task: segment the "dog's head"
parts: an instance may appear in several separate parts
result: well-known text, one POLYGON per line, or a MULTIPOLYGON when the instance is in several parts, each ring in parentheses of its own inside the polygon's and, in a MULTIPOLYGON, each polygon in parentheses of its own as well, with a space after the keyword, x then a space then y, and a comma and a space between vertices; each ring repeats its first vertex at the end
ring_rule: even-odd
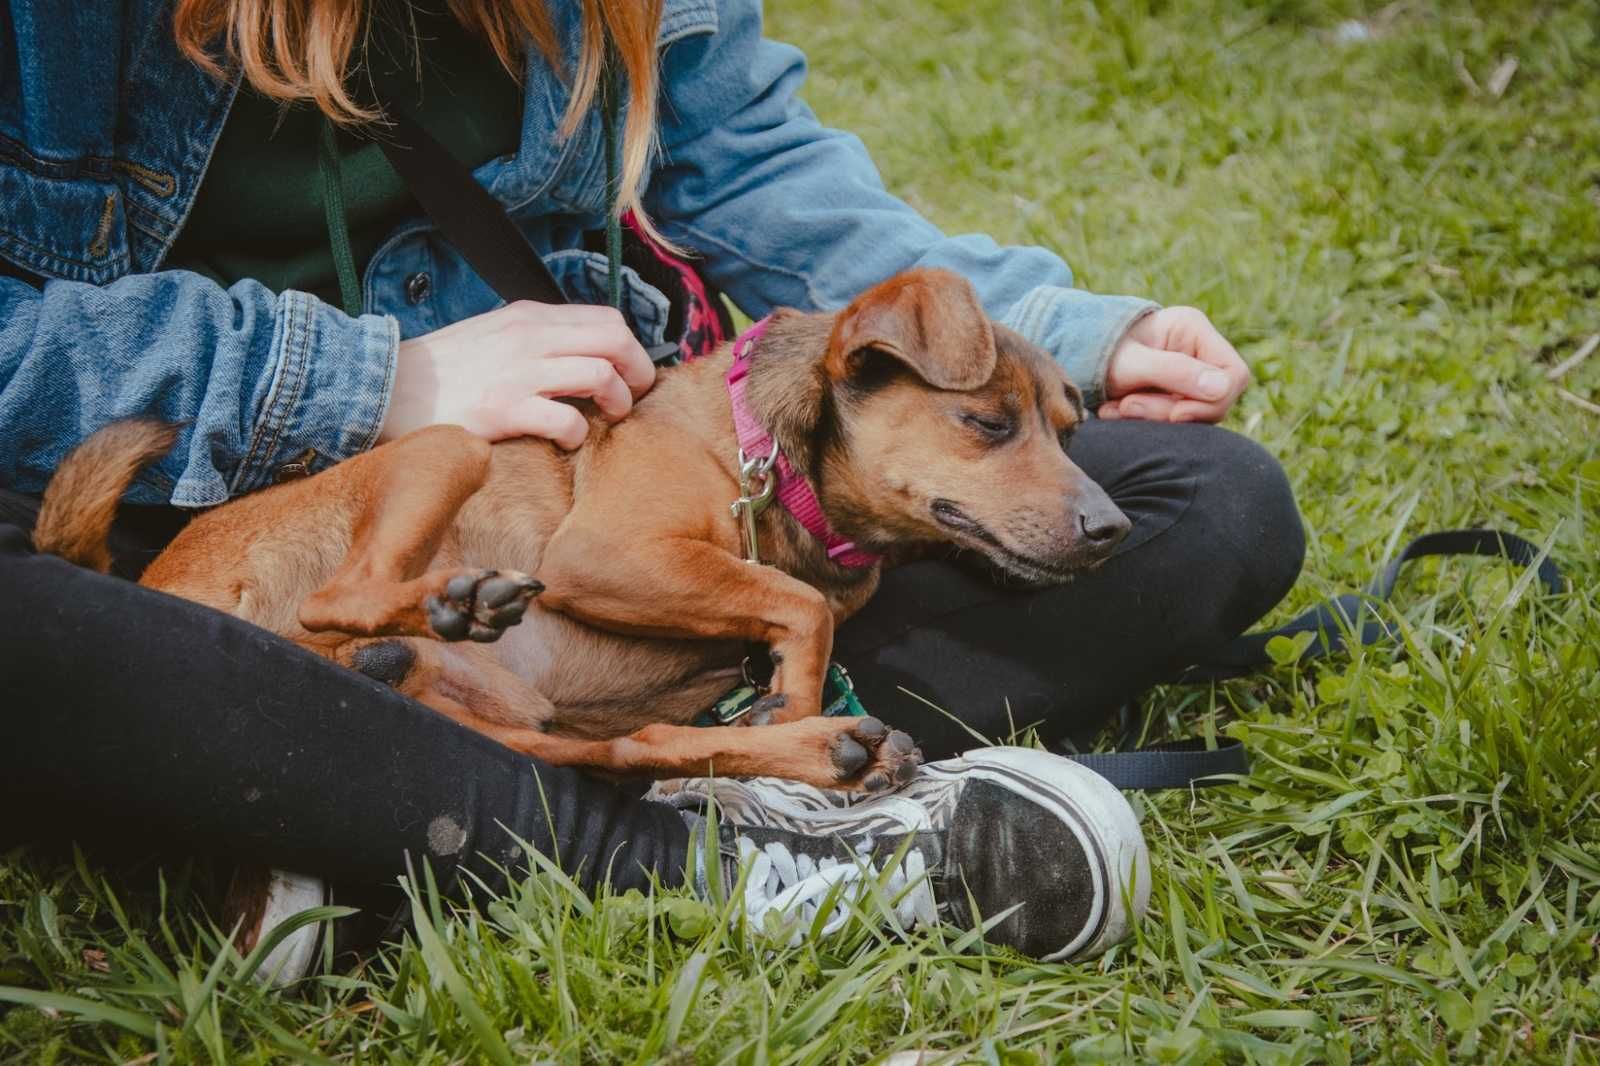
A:
MULTIPOLYGON (((765 389, 769 417, 788 419, 792 431, 773 427, 793 457, 816 477, 825 507, 841 532, 866 546, 943 542, 980 553, 1007 573, 1040 584, 1066 580, 1073 572, 1104 562, 1131 525, 1098 485, 1067 457, 1067 441, 1084 417, 1082 398, 1048 354, 1006 328, 990 323, 974 291, 963 278, 943 270, 910 270, 864 293, 832 319, 825 345, 812 343, 805 387, 793 388, 785 399, 765 389), (802 455, 792 455, 797 436, 802 455)), ((821 323, 809 327, 820 339, 821 323)), ((773 321, 780 336, 785 320, 773 321)))

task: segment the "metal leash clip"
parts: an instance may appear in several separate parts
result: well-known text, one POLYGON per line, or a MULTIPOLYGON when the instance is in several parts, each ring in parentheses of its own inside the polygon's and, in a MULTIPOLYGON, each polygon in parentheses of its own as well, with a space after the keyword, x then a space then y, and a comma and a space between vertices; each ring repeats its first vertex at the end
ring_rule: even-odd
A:
POLYGON ((760 564, 758 539, 757 518, 771 503, 776 491, 776 480, 770 474, 780 452, 775 441, 769 454, 765 456, 747 457, 742 447, 738 452, 738 472, 740 497, 731 504, 732 515, 740 522, 744 556, 747 562, 760 564))

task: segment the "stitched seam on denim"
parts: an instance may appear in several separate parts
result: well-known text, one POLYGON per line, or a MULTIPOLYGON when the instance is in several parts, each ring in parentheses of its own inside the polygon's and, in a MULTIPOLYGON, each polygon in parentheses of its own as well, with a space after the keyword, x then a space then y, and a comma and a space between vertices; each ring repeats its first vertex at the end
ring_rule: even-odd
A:
MULTIPOLYGON (((946 619, 995 602, 995 595, 990 595, 979 600, 948 609, 932 616, 923 617, 898 629, 878 642, 870 645, 850 648, 849 655, 867 655, 875 653, 884 647, 899 640, 913 631, 933 628, 946 619)), ((1131 554, 1146 546, 1174 527, 1187 515, 1194 502, 1197 476, 1191 475, 1182 481, 1187 491, 1182 510, 1167 524, 1126 552, 1119 553, 1111 558, 1131 554)), ((995 583, 993 592, 997 594, 1007 590, 995 583)))
POLYGON ((87 178, 110 180, 120 173, 127 175, 149 191, 163 197, 171 196, 176 186, 176 177, 135 162, 114 157, 86 156, 70 161, 50 161, 35 155, 19 142, 0 133, 0 160, 14 164, 24 173, 36 178, 53 181, 69 181, 87 178))
POLYGON ((694 237, 699 241, 712 245, 725 252, 738 261, 757 269, 792 278, 800 283, 804 289, 809 300, 814 308, 822 308, 824 305, 812 288, 809 279, 797 272, 759 261, 743 254, 736 248, 684 222, 675 222, 662 227, 664 233, 670 230, 680 231, 694 237))
POLYGON ((293 421, 294 412, 299 406, 311 374, 311 364, 315 326, 315 298, 304 296, 305 310, 301 320, 300 336, 304 342, 299 346, 299 356, 295 364, 296 373, 293 382, 294 392, 284 401, 282 418, 274 421, 272 439, 262 458, 263 466, 269 466, 274 456, 278 453, 283 436, 293 421))
POLYGON ((231 75, 230 89, 219 97, 221 114, 215 124, 216 135, 207 147, 204 161, 195 176, 194 188, 190 190, 176 218, 171 220, 172 231, 161 239, 161 246, 149 269, 154 270, 159 268, 170 252, 172 244, 186 223, 198 198, 198 193, 211 164, 224 127, 238 94, 242 73, 236 72, 231 75))
POLYGON ((358 454, 372 449, 376 444, 386 417, 397 368, 397 350, 399 342, 399 322, 391 316, 383 316, 379 319, 386 334, 383 341, 385 366, 383 383, 380 389, 369 433, 357 450, 358 454))
POLYGON ((270 391, 247 454, 235 478, 231 491, 246 489, 265 474, 266 457, 275 453, 282 426, 277 412, 282 409, 284 422, 297 402, 306 364, 309 360, 308 343, 302 343, 302 333, 309 330, 310 307, 302 317, 300 313, 301 304, 311 298, 292 291, 284 294, 284 342, 279 362, 280 369, 270 391), (283 396, 291 389, 295 390, 293 398, 286 401, 283 396), (269 431, 272 436, 269 444, 264 437, 269 431), (257 465, 263 467, 258 476, 255 470, 257 465))
MULTIPOLYGON (((1086 401, 1103 400, 1109 360, 1115 349, 1131 327, 1141 318, 1157 310, 1159 306, 1147 301, 1139 301, 1113 318, 1099 349, 1089 354, 1087 360, 1064 353, 1055 353, 1056 361, 1064 368, 1069 360, 1074 363, 1086 360, 1089 365, 1089 381, 1073 381, 1084 394, 1086 401)), ((1065 294, 1075 292, 1091 297, 1097 295, 1084 290, 1060 286, 1042 286, 1030 291, 1005 317, 1011 320, 1011 328, 1036 343, 1049 331, 1050 320, 1061 315, 1065 294)))
POLYGON ((256 457, 262 446, 263 438, 289 371, 285 364, 294 348, 297 330, 295 293, 286 293, 283 298, 283 334, 277 370, 260 418, 252 435, 251 444, 236 476, 234 485, 230 486, 230 491, 239 490, 255 479, 254 468, 257 463, 256 457))
POLYGON ((687 6, 684 10, 663 17, 659 30, 656 45, 658 52, 679 40, 698 33, 715 34, 720 27, 720 18, 714 2, 687 6))
POLYGON ((34 155, 24 144, 0 133, 0 161, 12 162, 25 172, 35 177, 51 180, 70 180, 87 177, 109 180, 114 177, 115 159, 111 157, 93 156, 83 156, 71 161, 53 161, 34 155))
POLYGON ((97 269, 82 265, 64 264, 55 261, 53 256, 40 256, 31 254, 25 249, 7 247, 6 239, 9 235, 0 230, 0 259, 44 280, 67 280, 87 282, 98 273, 97 269))
POLYGON ((1040 334, 1039 327, 1044 319, 1045 311, 1053 296, 1052 291, 1040 285, 1029 291, 1018 304, 1014 306, 1007 318, 1014 317, 1011 326, 1015 331, 1030 339, 1037 338, 1040 334))
POLYGON ((1085 392, 1092 392, 1103 400, 1105 393, 1106 379, 1109 368, 1109 361, 1116 347, 1135 323, 1159 308, 1150 304, 1137 305, 1117 319, 1114 328, 1108 331, 1095 360, 1092 382, 1084 388, 1085 392))
MULTIPOLYGON (((0 239, 9 240, 29 251, 56 262, 65 263, 88 269, 99 269, 106 260, 79 260, 35 244, 9 230, 0 229, 0 239)), ((129 258, 125 250, 117 255, 110 258, 112 263, 124 262, 129 258)))
POLYGON ((141 210, 132 201, 124 199, 124 206, 131 209, 127 211, 127 219, 129 227, 145 236, 158 241, 163 241, 168 237, 166 233, 157 232, 139 221, 135 215, 140 214, 148 215, 159 220, 159 216, 141 210))

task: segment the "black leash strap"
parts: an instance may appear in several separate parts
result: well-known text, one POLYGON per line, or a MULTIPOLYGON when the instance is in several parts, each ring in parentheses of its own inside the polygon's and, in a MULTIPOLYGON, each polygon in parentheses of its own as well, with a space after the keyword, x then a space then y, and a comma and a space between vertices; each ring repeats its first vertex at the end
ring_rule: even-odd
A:
POLYGON ((1378 615, 1373 604, 1390 599, 1404 565, 1416 559, 1437 556, 1468 556, 1501 557, 1525 568, 1537 564, 1537 579, 1548 593, 1557 594, 1565 589, 1565 580, 1559 567, 1551 558, 1540 559, 1540 548, 1520 536, 1495 530, 1476 528, 1427 533, 1409 542, 1395 558, 1387 563, 1363 594, 1346 594, 1315 606, 1283 626, 1271 630, 1245 634, 1231 641, 1209 660, 1193 665, 1182 675, 1182 683, 1197 683, 1240 676, 1273 663, 1266 646, 1274 637, 1294 637, 1306 632, 1315 636, 1301 655, 1301 662, 1324 657, 1345 649, 1351 637, 1359 645, 1368 646, 1396 639, 1396 634, 1378 615))
POLYGON ((1068 758, 1103 776, 1118 788, 1143 791, 1197 787, 1224 783, 1231 778, 1249 774, 1249 760, 1244 746, 1236 739, 1220 738, 1216 749, 1207 748, 1203 737, 1160 743, 1132 750, 1101 753, 1067 754, 1068 758))
MULTIPOLYGON (((1178 683, 1202 683, 1242 676, 1273 664, 1266 647, 1273 638, 1312 633, 1314 638, 1301 654, 1301 662, 1326 657, 1355 644, 1370 646, 1397 639, 1397 633, 1377 615, 1374 604, 1390 599, 1405 564, 1429 556, 1478 556, 1503 558, 1524 567, 1537 566, 1536 578, 1548 593, 1559 594, 1567 587, 1560 567, 1528 540, 1510 533, 1477 528, 1429 533, 1415 538, 1384 566, 1363 594, 1346 594, 1318 605, 1278 628, 1243 635, 1226 644, 1215 656, 1184 671, 1178 683)), ((1123 751, 1068 756, 1105 777, 1119 788, 1143 790, 1186 788, 1220 783, 1249 773, 1248 755, 1239 740, 1226 739, 1210 750, 1200 738, 1123 751)))
POLYGON ((378 141, 388 161, 408 186, 425 212, 478 275, 505 301, 529 300, 550 304, 562 304, 570 302, 536 250, 528 243, 499 202, 473 178, 471 172, 411 116, 391 105, 385 110, 391 124, 378 141))
MULTIPOLYGON (((385 110, 391 124, 379 141, 385 156, 439 230, 490 288, 505 301, 528 300, 548 304, 571 303, 539 253, 530 245, 500 203, 474 179, 470 171, 409 114, 391 105, 385 110)), ((647 354, 656 364, 676 358, 680 350, 676 341, 647 347, 647 354)), ((619 255, 620 230, 614 225, 608 226, 608 257, 619 255)), ((620 278, 621 266, 614 263, 611 277, 620 278)))

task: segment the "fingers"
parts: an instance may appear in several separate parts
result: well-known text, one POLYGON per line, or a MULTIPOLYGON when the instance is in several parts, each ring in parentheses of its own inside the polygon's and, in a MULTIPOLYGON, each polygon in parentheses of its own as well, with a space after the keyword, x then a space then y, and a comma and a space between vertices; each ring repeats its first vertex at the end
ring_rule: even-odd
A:
MULTIPOLYGON (((1155 346, 1186 355, 1219 370, 1227 381, 1229 390, 1224 398, 1229 406, 1249 385, 1251 376, 1248 366, 1235 348, 1220 332, 1203 312, 1191 307, 1175 307, 1156 312, 1157 316, 1170 316, 1164 342, 1155 346)), ((1215 400, 1219 397, 1194 395, 1194 399, 1215 400)))
POLYGON ((1145 419, 1181 422, 1216 422, 1223 418, 1250 382, 1250 373, 1242 358, 1203 313, 1191 307, 1162 308, 1140 320, 1116 349, 1107 373, 1108 409, 1100 417, 1145 419))
POLYGON ((529 396, 509 408, 498 418, 485 435, 492 441, 522 436, 536 437, 550 440, 565 450, 574 450, 582 444, 588 433, 588 420, 571 404, 539 396, 529 396))
POLYGON ((614 308, 591 305, 544 305, 524 301, 508 305, 501 310, 524 330, 523 343, 547 357, 577 356, 602 358, 610 362, 635 399, 643 395, 654 383, 656 371, 644 350, 628 328, 620 313, 614 308))
POLYGON ((1153 392, 1131 394, 1115 402, 1116 410, 1112 418, 1133 419, 1155 421, 1172 421, 1171 413, 1179 401, 1177 397, 1153 392))
POLYGON ((1224 370, 1231 379, 1237 379, 1242 385, 1248 383, 1249 373, 1247 365, 1234 347, 1216 328, 1206 315, 1193 308, 1173 309, 1190 313, 1184 323, 1186 330, 1177 331, 1179 337, 1187 332, 1190 342, 1176 345, 1180 351, 1188 352, 1201 361, 1224 370))
POLYGON ((1229 409, 1229 404, 1199 402, 1186 400, 1176 400, 1168 410, 1164 420, 1175 422, 1198 422, 1215 423, 1221 421, 1229 409))
POLYGON ((1136 392, 1102 404, 1096 413, 1099 418, 1107 420, 1138 420, 1180 422, 1216 422, 1226 415, 1228 403, 1196 401, 1166 393, 1152 392, 1136 392))
POLYGON ((634 396, 612 363, 602 358, 568 356, 540 360, 529 367, 533 393, 547 397, 580 397, 592 400, 605 416, 614 422, 628 414, 633 405, 634 396))
POLYGON ((1140 342, 1130 341, 1120 347, 1108 383, 1118 398, 1135 392, 1162 392, 1206 402, 1216 402, 1228 399, 1233 384, 1225 370, 1184 353, 1154 348, 1140 342))

